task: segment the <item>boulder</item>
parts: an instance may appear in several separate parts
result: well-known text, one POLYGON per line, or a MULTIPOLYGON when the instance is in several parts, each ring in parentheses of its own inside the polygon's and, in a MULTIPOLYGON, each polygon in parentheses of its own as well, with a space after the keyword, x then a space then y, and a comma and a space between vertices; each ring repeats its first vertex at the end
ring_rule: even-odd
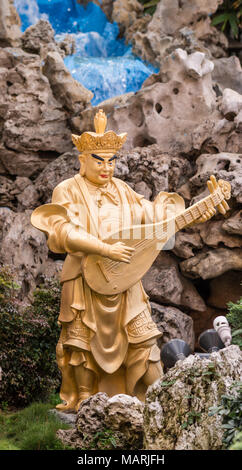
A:
POLYGON ((14 269, 17 282, 20 286, 19 295, 20 300, 24 300, 31 299, 32 290, 36 287, 36 279, 42 271, 45 262, 48 256, 48 249, 45 236, 43 233, 33 227, 30 223, 31 209, 24 212, 16 213, 7 208, 0 208, 1 229, 0 232, 1 243, 0 248, 0 254, 1 262, 6 265, 14 266, 14 269))
MULTIPOLYGON (((158 144, 163 153, 174 155, 191 152, 193 145, 193 133, 202 122, 212 116, 216 108, 216 97, 212 87, 211 72, 213 66, 212 62, 207 60, 204 53, 196 53, 188 56, 185 50, 177 49, 174 53, 165 58, 162 68, 162 81, 143 88, 129 98, 124 105, 114 108, 110 114, 108 126, 117 132, 121 129, 128 132, 128 137, 124 149, 129 150, 137 146, 146 147, 154 143, 158 144)), ((81 114, 82 122, 80 132, 85 128, 85 111, 81 114)))
POLYGON ((71 112, 76 114, 80 113, 91 100, 93 97, 93 93, 87 89, 73 78, 70 73, 65 66, 62 58, 59 53, 54 51, 47 54, 43 68, 43 72, 48 79, 52 89, 54 95, 58 101, 62 104, 64 108, 71 112))
POLYGON ((57 159, 48 164, 44 170, 38 176, 35 181, 35 188, 39 195, 39 199, 44 203, 49 203, 51 200, 52 193, 55 187, 64 180, 72 177, 79 172, 80 164, 78 158, 79 153, 77 149, 73 149, 72 151, 64 153, 57 159))
POLYGON ((219 406, 222 394, 236 394, 230 390, 233 383, 241 379, 242 370, 241 365, 242 353, 238 346, 233 345, 210 355, 209 359, 202 359, 197 355, 191 355, 183 361, 179 361, 159 380, 154 383, 147 391, 144 412, 144 448, 148 450, 219 450, 223 448, 222 440, 224 431, 221 416, 217 414, 210 416, 209 411, 211 407, 219 406))
POLYGON ((18 14, 14 6, 14 0, 1 0, 0 7, 0 47, 13 46, 17 46, 20 42, 21 32, 20 28, 21 22, 18 14))
POLYGON ((227 233, 231 234, 235 234, 242 235, 242 210, 239 211, 234 213, 230 218, 225 220, 222 226, 222 227, 227 233))
POLYGON ((37 23, 33 25, 28 27, 23 34, 21 38, 21 42, 23 50, 27 52, 43 55, 42 50, 46 48, 47 50, 51 47, 57 47, 55 42, 54 35, 55 33, 49 21, 42 19, 40 19, 37 23))
POLYGON ((239 58, 233 55, 227 58, 213 59, 214 67, 212 74, 212 78, 214 82, 218 85, 221 91, 228 88, 233 90, 242 95, 242 69, 239 58))
POLYGON ((161 337, 157 340, 158 345, 160 349, 169 341, 177 338, 182 339, 189 344, 191 350, 194 350, 195 339, 193 325, 193 321, 191 317, 184 313, 180 310, 174 307, 168 306, 163 306, 154 302, 151 302, 152 314, 152 318, 155 322, 159 330, 163 333, 161 337))
POLYGON ((242 271, 242 249, 234 248, 236 249, 220 248, 216 249, 202 252, 192 258, 181 262, 180 265, 181 270, 184 275, 190 278, 196 279, 201 277, 203 279, 209 279, 217 277, 221 275, 227 271, 234 270, 242 271))
POLYGON ((26 51, 26 52, 39 54, 43 60, 49 52, 57 52, 63 57, 67 55, 73 54, 75 51, 75 40, 72 35, 68 34, 59 41, 57 42, 55 39, 55 33, 49 21, 42 19, 40 19, 37 23, 27 28, 21 37, 21 43, 22 49, 26 51))
POLYGON ((121 34, 123 34, 137 19, 137 17, 141 16, 143 12, 143 5, 137 0, 117 0, 113 3, 112 16, 112 20, 118 23, 121 34))
MULTIPOLYGON (((174 306, 183 308, 185 307, 190 310, 195 310, 201 312, 203 312, 206 308, 204 301, 197 291, 193 284, 180 274, 177 261, 175 260, 173 256, 168 253, 163 251, 159 255, 149 270, 145 275, 143 279, 143 284, 145 289, 151 300, 162 305, 163 304, 169 304, 174 306)), ((188 261, 184 261, 185 264, 188 261)), ((190 259, 193 260, 195 257, 190 259)), ((186 270, 185 273, 187 275, 186 270)))
POLYGON ((233 90, 229 88, 225 88, 223 92, 221 107, 221 111, 226 119, 229 120, 233 121, 234 119, 239 113, 242 109, 242 95, 233 90))
POLYGON ((203 241, 199 233, 194 230, 196 229, 184 229, 184 230, 177 233, 176 232, 175 239, 175 245, 172 251, 177 256, 181 258, 185 258, 186 259, 191 257, 194 256, 195 252, 203 247, 203 241))
POLYGON ((115 449, 130 450, 137 450, 142 448, 143 434, 143 410, 144 404, 139 401, 136 397, 132 397, 124 394, 115 395, 109 399, 107 394, 99 392, 82 402, 78 411, 76 421, 75 428, 70 430, 58 430, 57 435, 63 443, 70 446, 75 449, 100 449, 111 450, 115 449))
MULTIPOLYGON (((202 241, 208 246, 214 247, 223 246, 231 248, 242 248, 242 238, 238 235, 234 234, 230 234, 225 231, 223 227, 225 222, 223 217, 221 220, 213 220, 215 219, 209 221, 205 224, 199 224, 198 230, 202 241)), ((229 218, 226 220, 228 221, 231 219, 229 218)))
MULTIPOLYGON (((15 159, 16 154, 20 153, 21 165, 21 174, 23 174, 23 167, 27 165, 28 158, 30 157, 30 167, 33 154, 33 160, 34 168, 36 168, 36 157, 41 162, 42 155, 45 159, 51 159, 56 158, 59 154, 72 148, 71 139, 71 133, 68 128, 67 117, 59 102, 54 98, 51 88, 47 79, 42 73, 41 68, 41 61, 38 55, 26 53, 22 49, 12 48, 5 48, 0 51, 0 55, 3 57, 6 67, 1 70, 0 80, 2 93, 0 99, 0 116, 2 120, 2 126, 1 149, 0 158, 3 162, 3 166, 7 168, 11 163, 6 162, 7 158, 15 159)), ((17 168, 18 157, 15 161, 16 168, 15 174, 18 174, 18 166, 17 168)))
MULTIPOLYGON (((196 163, 197 172, 190 178, 189 183, 190 191, 194 194, 198 194, 200 189, 206 187, 206 182, 212 174, 218 179, 223 179, 231 183, 231 195, 235 198, 238 203, 242 202, 242 195, 241 191, 242 179, 242 154, 224 152, 220 152, 222 153, 210 154, 203 153, 197 158, 196 163)), ((207 189, 192 199, 191 204, 195 203, 204 197, 209 193, 207 189)))
MULTIPOLYGON (((150 61, 156 65, 160 66, 167 55, 171 53, 177 48, 185 49, 189 54, 197 50, 204 52, 211 57, 222 57, 226 55, 225 50, 228 46, 228 42, 224 34, 211 25, 210 15, 216 11, 218 6, 223 0, 213 0, 212 2, 196 0, 183 0, 181 3, 176 0, 164 0, 158 3, 156 11, 146 24, 143 30, 139 28, 139 24, 137 21, 137 26, 132 39, 134 53, 142 57, 143 60, 150 61)), ((136 24, 136 21, 133 26, 133 31, 136 24)), ((129 30, 125 33, 129 36, 129 30)))

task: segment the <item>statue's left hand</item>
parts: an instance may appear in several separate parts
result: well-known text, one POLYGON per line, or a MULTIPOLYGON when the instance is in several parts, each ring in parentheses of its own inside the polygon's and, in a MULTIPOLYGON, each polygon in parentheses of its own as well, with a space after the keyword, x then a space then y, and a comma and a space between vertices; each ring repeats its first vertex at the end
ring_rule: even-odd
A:
POLYGON ((210 208, 212 209, 208 209, 199 219, 197 219, 195 223, 197 224, 202 223, 207 221, 211 218, 216 214, 216 209, 214 208, 210 208))

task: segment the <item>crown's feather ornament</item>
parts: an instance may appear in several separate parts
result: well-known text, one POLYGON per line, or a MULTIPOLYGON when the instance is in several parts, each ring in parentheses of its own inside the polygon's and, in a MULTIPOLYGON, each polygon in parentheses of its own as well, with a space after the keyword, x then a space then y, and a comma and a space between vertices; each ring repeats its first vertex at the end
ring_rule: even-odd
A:
POLYGON ((94 124, 96 132, 85 132, 79 136, 72 134, 72 140, 75 145, 80 152, 85 153, 93 152, 106 153, 114 153, 122 147, 125 142, 127 137, 127 133, 117 134, 112 130, 105 132, 106 127, 107 123, 107 118, 105 114, 101 108, 96 114, 94 118, 94 124))

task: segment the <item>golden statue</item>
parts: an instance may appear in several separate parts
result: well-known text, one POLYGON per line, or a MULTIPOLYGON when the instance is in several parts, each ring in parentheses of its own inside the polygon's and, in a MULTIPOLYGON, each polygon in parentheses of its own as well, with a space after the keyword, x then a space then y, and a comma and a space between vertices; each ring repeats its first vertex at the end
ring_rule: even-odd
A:
POLYGON ((59 321, 62 327, 56 351, 58 366, 63 374, 60 396, 64 402, 56 407, 64 412, 77 411, 83 400, 98 392, 105 392, 110 396, 121 393, 136 396, 143 401, 148 386, 163 375, 159 349, 155 340, 162 335, 151 317, 151 310, 147 296, 140 280, 172 234, 188 225, 206 221, 216 213, 215 206, 224 214, 229 207, 223 198, 230 198, 230 184, 221 180, 217 183, 213 175, 208 183, 211 195, 186 210, 183 198, 175 193, 161 192, 152 203, 131 189, 125 182, 113 177, 117 150, 121 148, 126 139, 126 134, 117 135, 114 131, 105 131, 107 120, 105 113, 100 109, 94 118, 95 132, 85 132, 80 136, 72 135, 72 139, 80 153, 81 173, 60 183, 53 191, 52 202, 35 209, 31 217, 31 223, 48 235, 48 248, 55 253, 67 253, 61 276, 62 291, 59 321))

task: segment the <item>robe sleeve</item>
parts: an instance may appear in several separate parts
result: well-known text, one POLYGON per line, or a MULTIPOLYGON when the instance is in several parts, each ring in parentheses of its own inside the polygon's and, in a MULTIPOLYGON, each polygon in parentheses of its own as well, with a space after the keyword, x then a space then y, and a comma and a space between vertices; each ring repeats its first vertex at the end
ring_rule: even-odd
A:
POLYGON ((185 204, 184 200, 181 196, 176 193, 170 193, 162 191, 158 194, 153 203, 154 209, 154 214, 156 221, 164 220, 171 217, 175 217, 185 211, 185 204))
POLYGON ((181 196, 176 193, 170 193, 162 191, 157 196, 153 202, 148 200, 143 196, 137 193, 129 187, 129 190, 133 199, 133 203, 141 205, 142 209, 142 224, 146 224, 158 222, 174 216, 174 217, 185 211, 185 204, 184 200, 181 196))
POLYGON ((110 248, 110 246, 88 233, 85 227, 76 223, 73 211, 76 205, 70 193, 63 185, 59 185, 54 189, 51 203, 43 205, 34 210, 31 216, 31 221, 32 225, 45 233, 48 238, 47 243, 50 250, 56 253, 64 253, 77 254, 90 253, 99 254, 103 256, 107 256, 110 248))

